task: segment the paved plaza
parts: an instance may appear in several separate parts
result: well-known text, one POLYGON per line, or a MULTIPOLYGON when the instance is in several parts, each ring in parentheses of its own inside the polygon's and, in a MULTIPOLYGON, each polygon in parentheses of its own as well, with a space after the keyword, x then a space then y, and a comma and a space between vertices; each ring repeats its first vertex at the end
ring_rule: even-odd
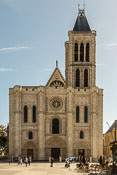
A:
MULTIPOLYGON (((50 167, 50 163, 32 163, 31 166, 27 166, 26 168, 25 164, 21 165, 19 165, 15 163, 11 163, 10 165, 6 163, 0 163, 0 175, 74 175, 78 174, 76 175, 82 174, 80 173, 78 173, 76 169, 76 164, 71 164, 71 165, 70 169, 64 167, 64 163, 54 163, 54 166, 52 167, 50 167)), ((86 175, 88 173, 83 174, 83 172, 82 175, 86 175)))

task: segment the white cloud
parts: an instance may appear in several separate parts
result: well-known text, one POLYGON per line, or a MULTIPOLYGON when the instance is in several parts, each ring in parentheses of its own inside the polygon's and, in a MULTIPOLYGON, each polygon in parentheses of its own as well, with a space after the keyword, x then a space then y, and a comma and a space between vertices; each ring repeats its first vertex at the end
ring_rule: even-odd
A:
POLYGON ((105 64, 96 64, 96 66, 101 67, 108 66, 105 64))
POLYGON ((10 72, 17 71, 15 69, 11 68, 0 68, 0 72, 10 72))
POLYGON ((113 42, 107 44, 108 47, 117 47, 117 41, 113 41, 113 42))
POLYGON ((19 47, 10 47, 4 48, 0 48, 0 52, 3 51, 17 51, 26 49, 30 49, 32 47, 25 46, 21 46, 19 47))

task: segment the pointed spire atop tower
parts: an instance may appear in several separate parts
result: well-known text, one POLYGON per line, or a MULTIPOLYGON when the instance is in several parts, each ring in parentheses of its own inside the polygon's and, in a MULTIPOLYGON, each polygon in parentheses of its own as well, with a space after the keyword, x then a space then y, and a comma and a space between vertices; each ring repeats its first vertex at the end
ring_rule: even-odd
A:
POLYGON ((78 31, 83 32, 81 31, 85 32, 83 31, 89 31, 87 32, 91 31, 90 27, 88 23, 87 19, 85 15, 85 2, 84 4, 84 8, 82 9, 81 10, 79 3, 78 6, 78 16, 76 20, 76 22, 74 26, 73 31, 78 31))
POLYGON ((56 60, 56 68, 58 68, 58 60, 56 60))

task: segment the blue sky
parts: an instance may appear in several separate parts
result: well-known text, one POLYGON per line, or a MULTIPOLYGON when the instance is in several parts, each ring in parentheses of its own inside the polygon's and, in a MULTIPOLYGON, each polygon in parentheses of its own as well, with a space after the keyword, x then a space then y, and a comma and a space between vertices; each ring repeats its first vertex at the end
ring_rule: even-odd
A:
MULTIPOLYGON (((0 83, 0 124, 6 125, 9 120, 9 88, 10 88, 16 85, 32 86, 45 85, 52 73, 55 67, 56 60, 58 60, 61 71, 64 76, 65 58, 65 53, 64 42, 68 40, 68 31, 73 29, 74 24, 78 13, 78 3, 83 4, 83 0, 21 0, 0 0, 0 83)), ((103 111, 104 121, 104 132, 108 129, 108 125, 105 123, 107 122, 111 125, 114 120, 117 119, 117 113, 116 109, 117 103, 117 77, 116 79, 117 71, 116 67, 117 63, 117 24, 116 20, 117 16, 117 0, 85 0, 86 6, 86 15, 91 29, 97 31, 96 56, 96 61, 97 67, 96 74, 97 72, 96 83, 97 86, 104 89, 104 107, 103 111)))

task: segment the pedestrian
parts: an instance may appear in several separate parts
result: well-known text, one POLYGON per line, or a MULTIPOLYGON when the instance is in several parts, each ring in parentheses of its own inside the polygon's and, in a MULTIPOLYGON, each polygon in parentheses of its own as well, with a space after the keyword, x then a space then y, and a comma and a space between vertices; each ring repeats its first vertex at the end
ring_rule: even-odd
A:
POLYGON ((53 167, 54 158, 52 156, 51 158, 51 163, 50 167, 53 167))
POLYGON ((103 159, 102 161, 102 156, 100 156, 99 162, 102 167, 103 159))
POLYGON ((25 160, 26 168, 28 163, 28 158, 26 156, 25 160))
POLYGON ((31 156, 30 158, 29 156, 28 161, 29 166, 30 166, 31 160, 31 156))
POLYGON ((20 158, 20 165, 22 165, 22 158, 20 158))
POLYGON ((9 157, 9 166, 11 162, 10 158, 9 157))

